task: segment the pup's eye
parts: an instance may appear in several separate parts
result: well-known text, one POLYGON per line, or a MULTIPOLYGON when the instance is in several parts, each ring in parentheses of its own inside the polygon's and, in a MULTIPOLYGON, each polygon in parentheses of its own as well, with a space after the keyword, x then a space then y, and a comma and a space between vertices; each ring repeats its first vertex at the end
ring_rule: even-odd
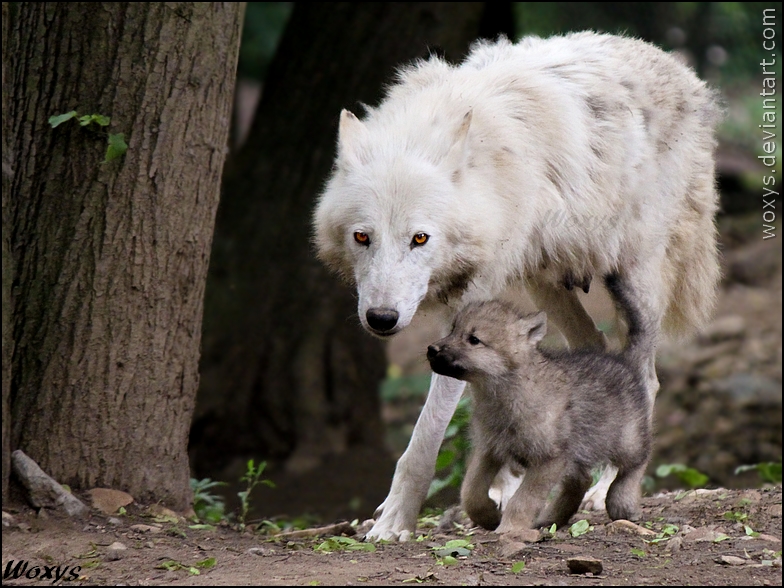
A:
POLYGON ((420 246, 425 244, 429 240, 429 235, 423 232, 419 232, 413 236, 411 246, 420 246))
POLYGON ((356 231, 353 235, 356 242, 362 245, 368 246, 370 244, 370 240, 369 236, 365 233, 361 231, 356 231))
POLYGON ((468 342, 472 345, 477 345, 481 343, 481 342, 477 337, 472 334, 468 338, 468 342))

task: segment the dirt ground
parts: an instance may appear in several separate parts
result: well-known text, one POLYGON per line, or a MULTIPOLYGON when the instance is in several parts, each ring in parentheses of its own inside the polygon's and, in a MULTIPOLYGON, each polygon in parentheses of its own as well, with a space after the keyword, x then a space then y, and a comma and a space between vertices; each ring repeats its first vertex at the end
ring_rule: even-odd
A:
POLYGON ((467 520, 444 515, 438 528, 434 517, 422 519, 421 540, 375 546, 375 551, 353 551, 360 543, 323 537, 288 540, 221 527, 211 530, 191 530, 188 522, 129 508, 129 514, 117 517, 95 515, 83 522, 51 515, 42 518, 26 508, 14 514, 14 523, 3 529, 2 562, 5 585, 69 584, 146 586, 151 585, 385 585, 402 583, 441 585, 735 585, 740 586, 781 585, 782 489, 780 485, 756 490, 700 490, 687 493, 666 493, 644 499, 644 514, 639 526, 616 528, 603 513, 578 513, 572 520, 591 523, 584 535, 572 536, 566 527, 533 543, 512 544, 487 531, 469 528, 467 520), (601 571, 571 574, 568 561, 574 558, 598 560, 601 571), (28 563, 20 578, 12 579, 19 561, 28 563))

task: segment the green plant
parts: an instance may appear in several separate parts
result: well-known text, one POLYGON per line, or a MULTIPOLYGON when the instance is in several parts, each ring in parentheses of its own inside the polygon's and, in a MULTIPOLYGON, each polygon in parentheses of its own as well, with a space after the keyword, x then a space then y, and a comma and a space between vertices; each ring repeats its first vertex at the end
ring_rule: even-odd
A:
POLYGON ((431 497, 446 487, 459 487, 465 474, 467 457, 470 449, 469 427, 470 423, 470 399, 465 395, 458 403, 456 410, 445 433, 443 442, 436 461, 436 476, 431 483, 427 497, 431 497))
POLYGON ((693 468, 690 468, 682 464, 668 464, 658 466, 656 470, 656 475, 661 478, 674 474, 681 482, 685 484, 691 489, 704 487, 709 480, 708 476, 693 468))
POLYGON ((238 492, 238 496, 241 502, 241 512, 238 518, 239 522, 240 528, 244 529, 248 512, 250 507, 250 494, 257 485, 262 484, 274 488, 275 486, 273 482, 267 479, 262 479, 261 477, 266 467, 266 462, 260 462, 257 467, 252 459, 247 462, 247 468, 245 474, 240 478, 240 482, 246 482, 246 490, 238 492))
POLYGON ((375 544, 371 543, 366 543, 349 537, 335 536, 327 539, 313 549, 323 553, 330 553, 344 551, 357 551, 376 552, 375 544))
POLYGON ((475 547, 468 539, 455 539, 447 542, 443 546, 437 545, 430 548, 436 558, 438 565, 448 566, 457 564, 457 557, 462 556, 468 556, 475 547))
POLYGON ((757 471, 763 483, 782 483, 782 462, 767 462, 752 465, 742 465, 737 467, 734 472, 736 475, 748 471, 757 471))
POLYGON ((197 517, 202 521, 215 524, 221 521, 225 516, 225 504, 221 496, 211 493, 210 490, 219 486, 226 486, 225 482, 214 481, 209 478, 198 480, 191 477, 190 484, 193 495, 193 507, 197 517))
MULTIPOLYGON (((78 121, 80 126, 92 128, 96 126, 100 128, 108 127, 111 122, 110 117, 99 114, 80 115, 74 110, 66 113, 52 116, 47 120, 53 129, 69 120, 74 119, 78 121)), ((98 131, 98 133, 107 137, 108 144, 107 149, 103 163, 107 163, 122 156, 127 151, 128 147, 123 133, 119 133, 115 134, 98 131)))

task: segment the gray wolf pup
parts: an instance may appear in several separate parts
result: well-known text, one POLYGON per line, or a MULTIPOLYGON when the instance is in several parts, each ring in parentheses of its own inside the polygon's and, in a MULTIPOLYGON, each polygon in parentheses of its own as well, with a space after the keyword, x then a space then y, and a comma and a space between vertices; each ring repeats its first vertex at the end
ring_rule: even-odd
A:
POLYGON ((452 333, 429 347, 427 355, 434 373, 470 382, 473 399, 472 435, 473 449, 461 491, 461 505, 474 522, 503 534, 553 524, 564 527, 579 507, 591 483, 591 469, 609 462, 619 470, 607 493, 606 506, 610 519, 639 519, 640 484, 651 453, 652 442, 650 401, 637 357, 647 357, 653 340, 642 324, 642 317, 616 276, 608 276, 605 282, 626 318, 629 329, 627 348, 619 355, 590 350, 547 351, 536 346, 546 332, 546 313, 522 314, 508 303, 493 301, 470 303, 457 315, 452 333), (510 463, 525 467, 525 477, 501 513, 488 492, 501 468, 510 463), (548 494, 559 481, 561 489, 546 510, 542 511, 548 494))
MULTIPOLYGON (((606 340, 578 299, 577 289, 587 290, 593 277, 617 273, 635 299, 656 342, 662 333, 681 335, 701 326, 712 310, 719 274, 714 217, 718 204, 714 184, 714 127, 721 114, 712 91, 676 58, 640 40, 586 32, 545 39, 528 37, 515 44, 505 40, 477 43, 463 63, 455 67, 435 57, 402 69, 379 106, 368 109, 362 121, 345 109, 340 116, 337 159, 314 213, 314 240, 321 260, 357 287, 359 321, 373 335, 386 338, 407 327, 417 311, 441 306, 453 314, 470 301, 489 300, 523 288, 574 348, 605 348, 606 340)), ((466 383, 436 374, 406 452, 399 459, 390 491, 379 509, 368 539, 406 540, 412 531, 432 478, 440 443, 466 383)), ((654 399, 658 385, 652 352, 640 360, 650 398, 654 399)), ((444 335, 451 323, 451 316, 444 322, 444 335)))

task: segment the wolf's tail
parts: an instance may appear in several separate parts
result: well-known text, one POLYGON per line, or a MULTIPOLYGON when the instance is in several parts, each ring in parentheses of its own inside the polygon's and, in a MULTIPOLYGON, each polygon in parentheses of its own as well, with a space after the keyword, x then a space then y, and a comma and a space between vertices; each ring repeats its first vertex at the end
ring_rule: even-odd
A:
POLYGON ((639 298, 635 297, 628 284, 616 272, 605 276, 604 281, 608 291, 624 317, 628 328, 626 346, 623 351, 623 355, 629 358, 634 365, 642 365, 652 357, 655 352, 656 342, 656 333, 650 322, 649 315, 640 305, 639 298))

